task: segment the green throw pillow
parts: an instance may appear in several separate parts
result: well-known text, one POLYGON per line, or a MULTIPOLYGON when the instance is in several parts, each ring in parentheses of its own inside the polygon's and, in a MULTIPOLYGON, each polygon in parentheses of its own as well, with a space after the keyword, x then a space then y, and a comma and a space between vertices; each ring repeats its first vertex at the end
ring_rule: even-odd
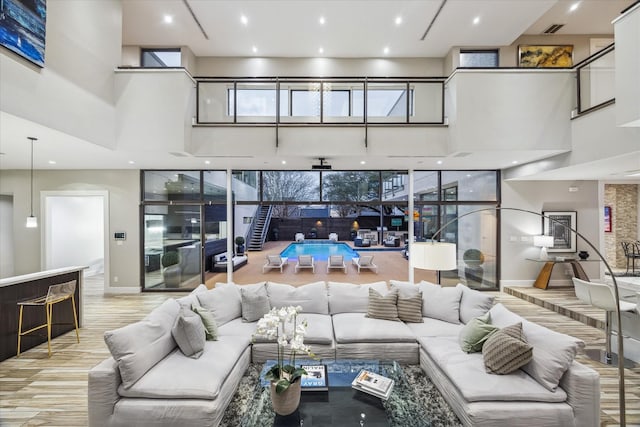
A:
POLYGON ((192 306, 192 310, 200 316, 205 328, 206 340, 211 341, 217 340, 217 324, 214 315, 208 310, 195 304, 192 306))
POLYGON ((485 315, 473 318, 462 328, 459 334, 459 342, 462 350, 467 353, 481 352, 485 342, 491 334, 498 330, 499 328, 491 324, 491 319, 490 314, 488 311, 485 315))

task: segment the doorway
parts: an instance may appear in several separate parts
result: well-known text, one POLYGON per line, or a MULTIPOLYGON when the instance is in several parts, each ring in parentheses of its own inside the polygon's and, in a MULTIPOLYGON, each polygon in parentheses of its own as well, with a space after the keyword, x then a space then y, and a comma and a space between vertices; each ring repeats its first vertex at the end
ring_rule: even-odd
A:
POLYGON ((108 191, 64 191, 62 192, 42 192, 43 218, 43 241, 42 268, 46 270, 72 266, 86 266, 84 277, 94 277, 91 283, 100 284, 103 291, 106 285, 104 278, 109 277, 108 270, 108 191))

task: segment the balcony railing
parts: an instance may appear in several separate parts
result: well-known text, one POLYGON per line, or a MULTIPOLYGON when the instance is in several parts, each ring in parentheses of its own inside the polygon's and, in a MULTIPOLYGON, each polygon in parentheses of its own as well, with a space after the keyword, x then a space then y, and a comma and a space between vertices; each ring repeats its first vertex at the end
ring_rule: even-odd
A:
POLYGON ((410 125, 444 125, 444 78, 272 78, 197 78, 197 125, 364 125, 389 124, 410 125))
POLYGON ((615 46, 613 43, 575 66, 577 73, 577 95, 578 115, 584 114, 598 109, 615 102, 615 46))

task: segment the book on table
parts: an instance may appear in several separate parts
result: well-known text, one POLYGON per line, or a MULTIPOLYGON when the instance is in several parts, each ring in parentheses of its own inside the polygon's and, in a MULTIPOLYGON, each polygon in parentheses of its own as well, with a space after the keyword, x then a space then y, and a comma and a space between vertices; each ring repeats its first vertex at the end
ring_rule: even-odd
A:
POLYGON ((394 386, 394 381, 390 378, 375 373, 367 370, 361 370, 352 383, 353 388, 379 397, 385 400, 389 398, 394 386))
POLYGON ((308 374, 301 376, 301 391, 328 391, 328 384, 327 369, 326 365, 300 365, 308 374))

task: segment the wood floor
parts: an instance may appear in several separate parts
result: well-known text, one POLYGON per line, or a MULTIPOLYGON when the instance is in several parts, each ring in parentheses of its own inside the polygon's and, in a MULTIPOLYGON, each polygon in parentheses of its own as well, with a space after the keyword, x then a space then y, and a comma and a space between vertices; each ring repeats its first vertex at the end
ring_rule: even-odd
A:
MULTIPOLYGON (((169 296, 178 297, 180 293, 148 293, 133 295, 118 295, 104 296, 102 292, 102 279, 89 279, 85 281, 84 296, 84 324, 80 331, 81 342, 77 345, 74 333, 69 333, 54 340, 52 344, 53 357, 47 358, 46 343, 25 352, 20 359, 13 358, 0 363, 0 426, 87 426, 87 371, 109 355, 103 340, 103 332, 139 320, 169 296)), ((511 295, 496 292, 497 299, 515 312, 533 321, 555 330, 581 338, 591 347, 603 346, 605 333, 598 329, 511 295)), ((618 424, 618 378, 616 369, 598 363, 579 355, 580 361, 596 369, 601 374, 601 426, 614 426, 618 424)), ((627 425, 640 425, 640 369, 626 370, 626 387, 627 425)), ((387 279, 382 275, 371 274, 369 281, 387 279)), ((337 281, 340 274, 333 273, 332 279, 337 281)), ((274 273, 272 280, 282 276, 278 273, 274 273)), ((324 280, 319 277, 311 280, 324 280)))

